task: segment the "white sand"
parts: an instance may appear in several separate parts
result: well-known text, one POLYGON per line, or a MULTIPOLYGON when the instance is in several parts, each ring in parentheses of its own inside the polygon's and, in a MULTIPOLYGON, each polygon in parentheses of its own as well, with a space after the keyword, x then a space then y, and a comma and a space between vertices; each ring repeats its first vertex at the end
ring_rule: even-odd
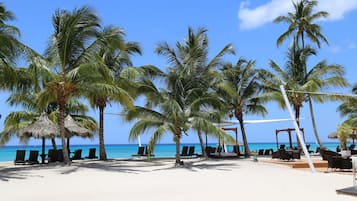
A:
POLYGON ((172 160, 159 160, 151 162, 135 161, 111 161, 107 162, 91 161, 83 161, 74 163, 70 166, 53 165, 15 166, 10 163, 0 163, 0 201, 7 201, 120 201, 202 201, 231 201, 235 200, 250 201, 299 201, 303 200, 342 201, 357 200, 356 197, 337 194, 334 190, 352 186, 352 176, 333 173, 317 173, 313 174, 308 170, 299 170, 275 164, 268 164, 261 162, 254 162, 250 160, 211 160, 201 161, 197 159, 185 160, 185 168, 175 168, 172 160))

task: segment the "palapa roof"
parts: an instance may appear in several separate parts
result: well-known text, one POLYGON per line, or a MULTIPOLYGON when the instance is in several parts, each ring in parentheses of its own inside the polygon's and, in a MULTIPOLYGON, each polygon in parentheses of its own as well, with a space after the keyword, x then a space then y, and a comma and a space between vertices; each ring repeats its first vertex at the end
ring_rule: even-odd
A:
POLYGON ((91 137, 95 134, 93 132, 85 128, 79 126, 75 121, 70 115, 67 115, 67 116, 64 121, 64 125, 67 131, 66 136, 69 137, 75 136, 86 137, 91 137))
POLYGON ((36 122, 26 127, 19 130, 18 135, 19 137, 23 137, 46 138, 50 138, 59 137, 60 133, 59 126, 52 122, 48 117, 46 113, 42 113, 41 115, 36 122))
MULTIPOLYGON (((60 137, 60 131, 59 126, 51 121, 46 113, 42 113, 41 115, 36 122, 26 127, 19 130, 18 135, 20 137, 49 138, 53 138, 60 137)), ((83 137, 91 137, 95 134, 93 132, 85 128, 78 126, 74 119, 69 115, 65 118, 64 123, 64 124, 66 131, 66 137, 78 136, 83 137)))

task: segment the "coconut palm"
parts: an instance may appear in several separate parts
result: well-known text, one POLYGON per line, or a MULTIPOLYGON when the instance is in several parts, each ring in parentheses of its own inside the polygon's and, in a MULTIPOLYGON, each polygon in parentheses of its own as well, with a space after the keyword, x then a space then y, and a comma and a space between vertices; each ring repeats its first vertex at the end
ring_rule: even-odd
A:
POLYGON ((250 153, 249 147, 244 125, 244 115, 249 114, 258 114, 265 115, 267 111, 262 104, 262 99, 258 98, 260 87, 257 80, 258 76, 258 71, 254 69, 255 61, 251 60, 247 61, 241 57, 235 64, 229 63, 223 66, 219 75, 219 81, 217 84, 217 90, 231 114, 230 116, 233 116, 239 121, 245 150, 245 154, 247 157, 250 153))
MULTIPOLYGON (((278 46, 291 35, 294 34, 293 41, 295 47, 301 47, 303 50, 305 47, 305 36, 307 36, 314 44, 315 42, 320 49, 321 44, 321 40, 328 44, 328 42, 324 35, 321 32, 321 27, 313 22, 314 21, 319 19, 328 17, 328 13, 324 11, 313 13, 313 9, 317 6, 318 2, 316 1, 302 0, 297 2, 293 2, 294 8, 294 13, 289 12, 287 16, 280 16, 273 21, 277 23, 284 22, 289 24, 288 30, 278 37, 277 44, 278 46)), ((315 137, 322 148, 324 146, 319 136, 317 129, 313 107, 312 101, 309 95, 307 95, 312 123, 315 137)), ((304 72, 307 73, 307 65, 305 64, 304 72)))
MULTIPOLYGON (((222 57, 227 54, 235 54, 231 44, 226 45, 215 55, 210 59, 208 55, 209 42, 206 28, 198 28, 196 32, 189 26, 187 36, 184 43, 176 42, 176 48, 171 47, 167 42, 160 43, 156 49, 158 54, 166 57, 170 66, 170 72, 168 75, 173 77, 167 79, 167 83, 170 88, 179 87, 175 85, 182 85, 183 89, 183 94, 179 94, 175 95, 190 98, 191 99, 185 99, 186 103, 181 103, 181 105, 185 104, 188 105, 196 100, 197 97, 207 97, 207 101, 214 101, 213 95, 209 93, 209 91, 212 85, 213 75, 217 68, 223 65, 222 57)), ((205 155, 205 151, 202 138, 202 132, 198 129, 198 135, 203 155, 205 155)), ((199 110, 202 108, 196 108, 199 110)))
MULTIPOLYGON (((49 103, 47 107, 44 111, 37 107, 38 93, 28 92, 20 92, 11 94, 7 101, 8 104, 12 106, 21 106, 26 110, 12 112, 7 115, 5 119, 4 126, 4 130, 0 134, 0 145, 6 144, 11 138, 17 134, 19 130, 32 124, 40 117, 42 112, 46 112, 49 116, 49 117, 53 122, 58 123, 58 105, 55 103, 49 103)), ((85 115, 88 110, 86 106, 82 103, 77 100, 71 99, 66 105, 66 113, 74 116, 78 123, 81 127, 86 128, 92 131, 96 130, 97 126, 95 120, 90 117, 85 115)), ((28 138, 20 138, 21 142, 26 144, 28 142, 28 138)), ((52 138, 52 144, 56 150, 56 146, 52 138)))
MULTIPOLYGON (((282 68, 272 60, 270 60, 270 66, 272 71, 270 72, 266 70, 261 70, 261 74, 263 78, 263 82, 264 88, 270 90, 269 95, 271 97, 279 103, 282 108, 285 107, 284 101, 279 89, 279 85, 283 85, 287 91, 289 101, 292 105, 295 112, 295 119, 300 126, 300 111, 305 101, 307 101, 307 95, 301 92, 316 92, 331 87, 344 87, 348 85, 343 76, 344 72, 343 68, 339 65, 333 64, 329 64, 324 60, 318 63, 306 73, 303 73, 305 68, 304 66, 310 56, 315 54, 315 51, 311 48, 307 48, 303 49, 299 48, 291 47, 288 52, 287 57, 288 58, 284 68, 282 68)), ((311 98, 318 102, 322 102, 331 99, 331 96, 317 95, 310 94, 311 98)))
MULTIPOLYGON (((148 103, 149 107, 136 106, 136 108, 128 111, 126 118, 129 120, 137 119, 137 121, 130 131, 129 140, 135 140, 138 136, 143 134, 148 131, 154 131, 148 144, 148 152, 151 153, 155 144, 157 144, 164 135, 171 133, 176 146, 176 164, 182 164, 180 157, 180 143, 182 135, 187 133, 190 129, 199 130, 220 138, 224 137, 233 140, 223 130, 217 127, 209 120, 202 115, 199 115, 196 108, 200 108, 200 106, 207 104, 207 99, 204 97, 196 97, 196 100, 189 104, 184 100, 191 99, 185 95, 185 83, 180 83, 181 79, 175 79, 176 84, 174 88, 169 88, 167 85, 168 90, 163 90, 159 91, 154 85, 151 85, 151 93, 146 89, 146 94, 150 93, 150 99, 148 99, 148 103)), ((172 74, 169 78, 174 80, 174 76, 172 74)))
POLYGON ((321 40, 328 44, 328 42, 324 35, 321 32, 321 27, 317 24, 314 23, 314 21, 319 19, 328 17, 328 12, 321 11, 314 13, 313 12, 319 1, 301 0, 297 2, 292 2, 294 7, 294 12, 290 12, 285 16, 281 16, 277 17, 274 21, 276 23, 284 22, 289 23, 288 30, 278 37, 277 42, 277 46, 280 46, 289 36, 293 35, 293 39, 295 46, 299 46, 303 48, 305 47, 305 37, 309 38, 314 44, 315 42, 320 49, 321 44, 321 40))
POLYGON ((86 77, 88 75, 94 74, 98 69, 94 63, 87 62, 86 51, 90 44, 97 36, 99 24, 99 20, 96 14, 88 7, 82 7, 78 9, 74 9, 72 12, 65 10, 57 10, 52 18, 53 20, 54 32, 51 37, 50 42, 46 51, 46 55, 56 71, 51 76, 51 81, 46 84, 42 94, 40 97, 39 103, 43 108, 46 107, 48 102, 57 102, 59 109, 59 121, 62 145, 64 159, 64 163, 70 164, 68 152, 65 139, 65 134, 64 121, 66 104, 71 97, 81 96, 81 92, 86 91, 88 85, 86 77))
MULTIPOLYGON (((227 136, 224 131, 214 126, 211 120, 213 115, 209 115, 210 111, 221 105, 220 100, 209 92, 211 72, 221 64, 221 57, 225 54, 233 51, 231 45, 227 45, 215 56, 210 61, 208 58, 208 43, 207 30, 202 28, 198 29, 196 33, 192 28, 188 28, 188 35, 184 43, 176 42, 176 48, 170 47, 166 42, 160 43, 156 49, 157 53, 166 57, 170 66, 166 75, 165 73, 165 89, 159 90, 152 83, 147 81, 143 87, 146 89, 147 104, 143 107, 137 107, 135 110, 129 111, 127 119, 131 120, 138 117, 138 122, 135 124, 130 133, 130 139, 135 139, 139 135, 151 128, 156 128, 149 143, 149 150, 152 149, 153 145, 159 141, 163 135, 169 132, 173 134, 176 147, 176 164, 180 163, 180 142, 182 135, 192 129, 198 131, 199 137, 202 131, 215 136, 227 136)), ((202 140, 200 137, 202 151, 204 152, 202 140)))
POLYGON ((101 69, 101 73, 91 75, 89 79, 93 80, 92 84, 88 85, 88 89, 85 96, 88 97, 92 106, 99 109, 100 122, 99 133, 100 160, 107 160, 104 143, 104 110, 108 102, 113 101, 119 102, 126 107, 133 107, 132 98, 129 91, 134 88, 129 79, 127 79, 121 75, 121 73, 125 67, 132 66, 130 55, 136 53, 141 54, 140 48, 137 43, 131 42, 125 42, 123 37, 124 33, 121 29, 114 27, 107 27, 100 32, 97 40, 92 45, 89 51, 91 51, 93 62, 97 62, 102 64, 103 69, 101 69))

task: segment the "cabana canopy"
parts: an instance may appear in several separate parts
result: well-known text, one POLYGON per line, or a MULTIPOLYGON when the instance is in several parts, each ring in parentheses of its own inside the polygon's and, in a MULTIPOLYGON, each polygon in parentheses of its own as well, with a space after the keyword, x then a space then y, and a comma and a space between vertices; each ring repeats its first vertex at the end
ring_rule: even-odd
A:
MULTIPOLYGON (((295 129, 293 128, 289 128, 285 129, 276 129, 276 139, 277 149, 279 149, 278 144, 279 144, 278 140, 278 136, 280 133, 281 132, 287 132, 289 137, 289 145, 291 149, 293 148, 292 143, 292 141, 291 132, 295 132, 295 129)), ((304 129, 302 128, 300 128, 300 130, 304 139, 305 142, 304 132, 304 129)))

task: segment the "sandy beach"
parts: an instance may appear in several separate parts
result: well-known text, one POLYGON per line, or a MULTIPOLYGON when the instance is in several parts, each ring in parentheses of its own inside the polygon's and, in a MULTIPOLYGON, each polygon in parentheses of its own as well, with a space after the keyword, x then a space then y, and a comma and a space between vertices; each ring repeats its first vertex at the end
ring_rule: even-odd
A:
POLYGON ((15 166, 9 162, 0 163, 0 188, 1 200, 8 201, 64 201, 93 201, 97 200, 106 201, 116 200, 133 201, 145 200, 160 201, 172 200, 176 201, 189 200, 196 201, 201 200, 210 201, 225 200, 266 201, 270 200, 279 201, 291 201, 312 200, 335 201, 339 200, 348 201, 357 199, 350 196, 336 194, 335 190, 352 185, 352 175, 318 172, 313 174, 307 169, 293 169, 286 166, 261 162, 254 162, 250 159, 230 160, 211 160, 191 159, 185 161, 185 167, 174 167, 173 160, 167 160, 141 161, 113 160, 105 162, 97 161, 83 161, 75 162, 70 166, 55 165, 15 166))

